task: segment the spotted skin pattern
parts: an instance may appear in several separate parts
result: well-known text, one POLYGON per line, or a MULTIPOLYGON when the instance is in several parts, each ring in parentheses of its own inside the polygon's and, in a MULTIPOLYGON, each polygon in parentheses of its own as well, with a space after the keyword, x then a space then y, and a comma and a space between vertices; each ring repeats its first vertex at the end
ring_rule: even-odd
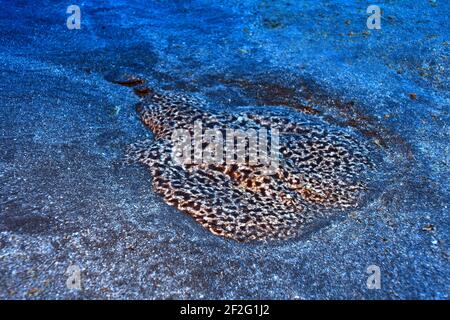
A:
POLYGON ((136 109, 142 121, 154 134, 154 139, 133 144, 127 152, 128 160, 142 164, 149 168, 153 178, 153 190, 170 205, 191 216, 200 224, 214 234, 240 241, 286 239, 297 235, 317 218, 326 216, 334 209, 340 210, 358 206, 365 186, 363 176, 371 168, 370 155, 364 143, 357 137, 344 131, 322 125, 298 123, 284 116, 251 114, 247 112, 238 115, 209 112, 205 101, 196 97, 170 92, 151 93, 142 98, 136 109), (261 164, 179 164, 172 159, 172 134, 174 130, 182 128, 193 132, 194 121, 202 121, 203 129, 216 129, 223 130, 227 128, 246 130, 273 127, 280 131, 279 165, 273 174, 267 176, 261 164))

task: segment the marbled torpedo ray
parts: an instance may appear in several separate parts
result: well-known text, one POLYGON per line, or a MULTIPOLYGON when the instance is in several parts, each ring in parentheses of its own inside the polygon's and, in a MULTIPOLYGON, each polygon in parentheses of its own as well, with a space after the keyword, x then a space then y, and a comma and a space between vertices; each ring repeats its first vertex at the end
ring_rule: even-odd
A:
POLYGON ((153 179, 153 190, 169 204, 190 215, 199 223, 214 234, 240 241, 271 239, 284 239, 296 235, 317 218, 325 216, 333 209, 342 209, 358 206, 364 186, 364 176, 371 166, 368 149, 357 136, 330 126, 297 122, 287 117, 269 114, 264 116, 249 113, 231 114, 209 112, 205 101, 195 97, 171 92, 162 92, 145 95, 136 108, 142 121, 154 134, 154 140, 134 144, 127 152, 128 159, 142 163, 150 169, 153 179), (201 120, 204 129, 218 129, 233 128, 246 129, 276 128, 280 133, 280 162, 274 174, 268 175, 262 172, 261 165, 219 163, 215 164, 182 164, 175 162, 172 156, 172 134, 175 129, 183 128, 192 131, 195 121, 201 120))

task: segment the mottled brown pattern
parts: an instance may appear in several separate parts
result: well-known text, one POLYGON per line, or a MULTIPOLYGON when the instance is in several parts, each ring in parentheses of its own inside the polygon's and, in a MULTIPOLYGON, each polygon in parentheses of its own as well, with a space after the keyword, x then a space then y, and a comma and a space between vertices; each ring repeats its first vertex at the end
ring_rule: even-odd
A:
POLYGON ((167 203, 190 215, 199 223, 214 234, 240 241, 271 239, 284 239, 296 235, 317 218, 327 216, 334 209, 342 209, 358 206, 364 186, 364 175, 371 167, 369 150, 357 136, 336 128, 317 124, 297 123, 289 118, 276 115, 262 115, 245 112, 238 115, 208 112, 205 101, 195 97, 170 92, 152 93, 144 96, 136 109, 142 121, 154 133, 154 139, 133 145, 128 151, 128 158, 143 164, 150 169, 153 177, 153 190, 164 198, 167 203), (226 128, 255 129, 271 126, 280 130, 280 165, 273 175, 264 174, 261 165, 236 164, 178 164, 173 161, 171 136, 174 129, 183 128, 192 131, 195 120, 202 120, 203 129, 213 128, 222 130, 226 128))

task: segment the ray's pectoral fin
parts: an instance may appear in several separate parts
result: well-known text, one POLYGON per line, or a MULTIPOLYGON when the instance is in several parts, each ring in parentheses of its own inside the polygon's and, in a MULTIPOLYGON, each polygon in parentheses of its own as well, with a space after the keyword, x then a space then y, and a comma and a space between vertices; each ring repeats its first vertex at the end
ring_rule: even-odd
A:
POLYGON ((176 166, 153 170, 153 189, 163 197, 166 202, 191 216, 205 228, 214 234, 240 241, 285 238, 297 234, 298 226, 305 222, 307 218, 298 215, 299 208, 287 202, 282 202, 268 194, 263 194, 242 188, 237 182, 224 173, 217 171, 212 172, 200 167, 192 167, 190 171, 181 170, 176 166))
POLYGON ((357 205, 359 196, 364 187, 363 178, 364 172, 368 170, 370 163, 366 149, 356 141, 345 135, 328 132, 322 136, 313 134, 286 138, 280 152, 286 160, 283 176, 280 176, 291 189, 293 189, 309 202, 319 204, 331 208, 344 208, 357 205))
POLYGON ((159 147, 155 141, 148 139, 131 144, 127 147, 124 155, 123 162, 128 164, 143 163, 152 159, 156 159, 159 155, 159 147))

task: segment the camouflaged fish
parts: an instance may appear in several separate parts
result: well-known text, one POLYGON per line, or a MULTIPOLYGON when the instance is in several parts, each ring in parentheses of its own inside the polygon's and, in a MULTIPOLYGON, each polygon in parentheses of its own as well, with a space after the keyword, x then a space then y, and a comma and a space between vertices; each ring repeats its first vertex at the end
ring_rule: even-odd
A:
POLYGON ((127 151, 128 159, 145 165, 151 171, 153 190, 163 198, 168 204, 193 217, 196 221, 213 234, 241 241, 276 239, 284 239, 297 235, 316 219, 329 215, 335 209, 340 210, 358 206, 364 189, 364 174, 371 166, 369 149, 357 135, 338 128, 319 124, 302 123, 280 115, 243 113, 235 114, 213 112, 202 98, 171 92, 155 92, 147 90, 136 109, 142 121, 154 134, 154 139, 135 144, 127 151), (211 129, 222 130, 229 128, 251 129, 274 128, 279 131, 279 164, 273 173, 268 175, 260 164, 218 162, 213 164, 195 163, 181 163, 174 161, 172 135, 174 130, 182 128, 192 133, 195 121, 202 121, 203 130, 211 129))

